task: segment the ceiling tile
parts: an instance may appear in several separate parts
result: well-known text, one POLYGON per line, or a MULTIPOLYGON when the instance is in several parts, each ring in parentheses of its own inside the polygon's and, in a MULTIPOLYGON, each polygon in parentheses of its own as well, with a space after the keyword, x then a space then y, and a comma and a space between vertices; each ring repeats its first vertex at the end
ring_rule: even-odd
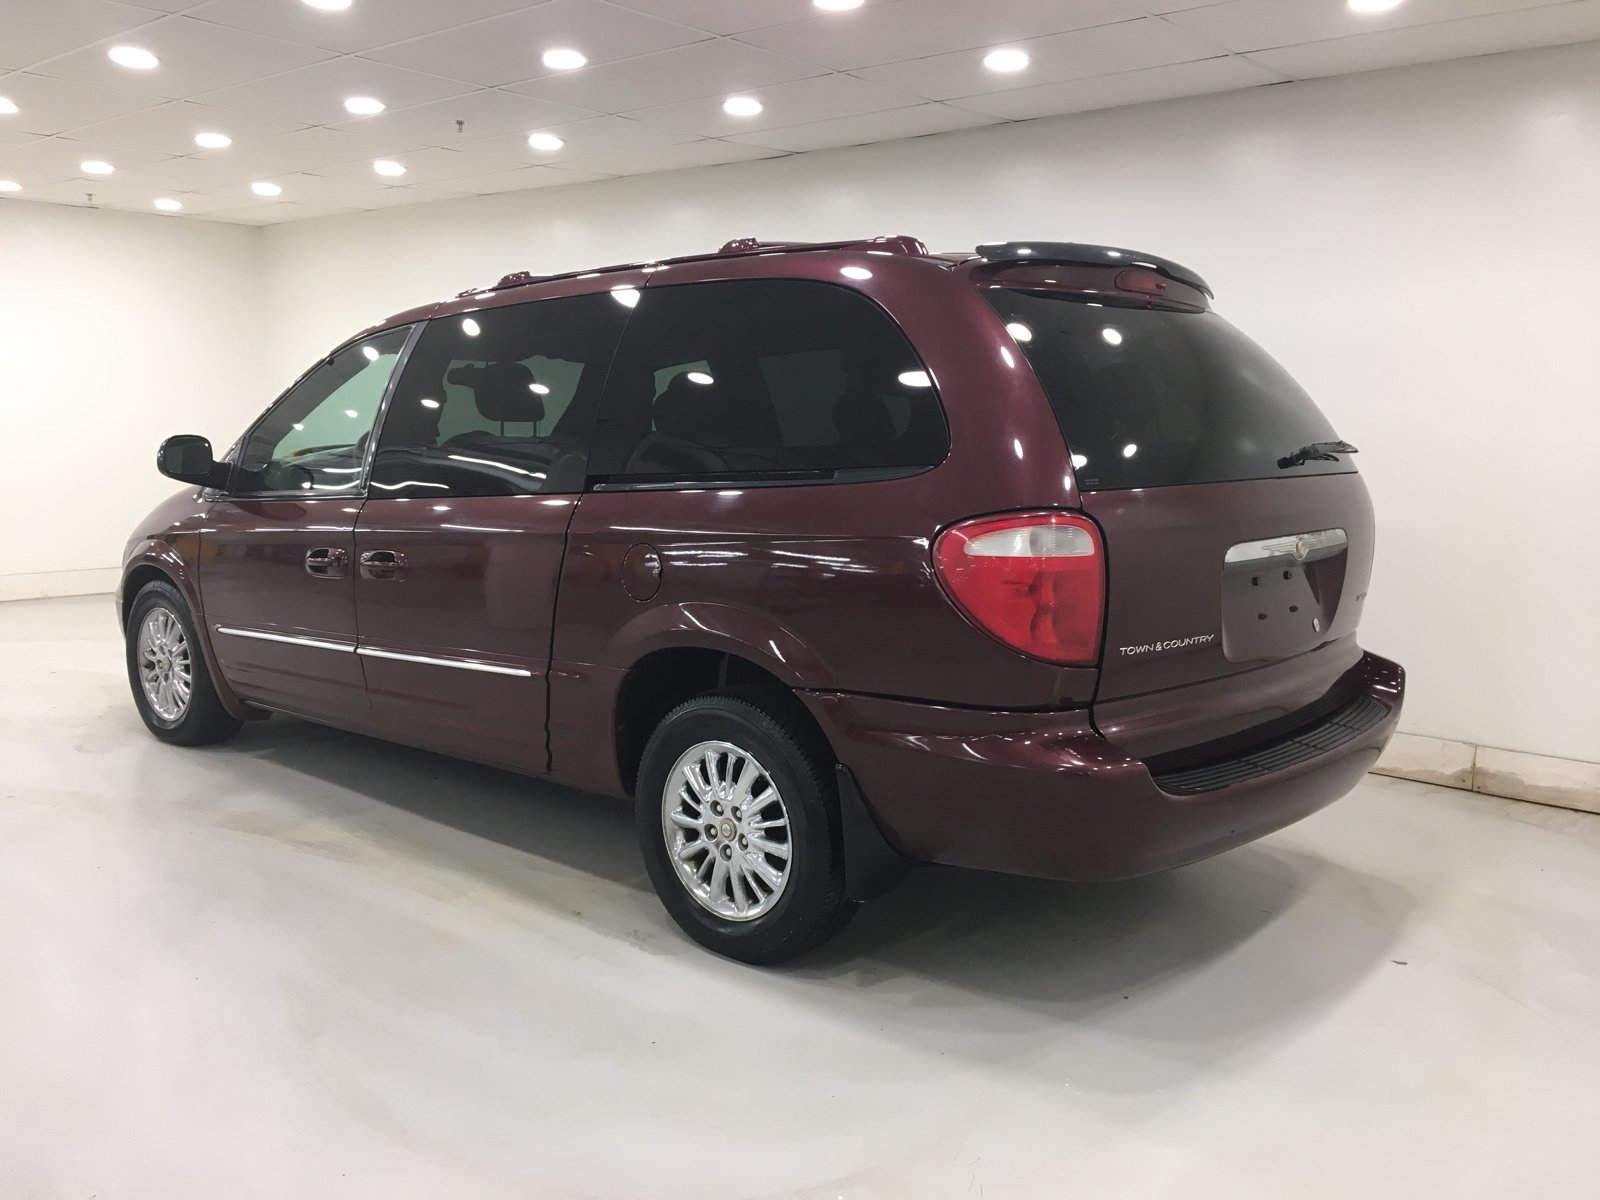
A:
POLYGON ((0 92, 19 106, 18 113, 0 117, 0 127, 17 128, 36 134, 56 134, 95 122, 153 107, 162 103, 161 98, 71 82, 27 73, 18 73, 0 77, 0 92))
POLYGON ((282 202, 224 209, 208 219, 238 224, 259 225, 277 224, 300 219, 346 214, 360 210, 346 207, 282 202))
POLYGON ((932 99, 944 99, 1213 57, 1220 53, 1215 46, 1154 16, 1129 21, 1012 43, 1027 50, 1033 60, 1025 71, 1007 74, 992 72, 983 66, 984 50, 976 49, 865 69, 857 72, 861 77, 896 86, 932 99))
POLYGON ((1132 19, 1144 15, 1131 0, 965 0, 898 0, 850 12, 848 27, 837 19, 841 14, 817 14, 807 19, 739 35, 738 40, 841 71, 1049 35, 1067 30, 1132 19))
POLYGON ((0 124, 0 152, 10 148, 18 147, 39 140, 41 135, 29 134, 16 129, 9 129, 4 124, 0 124))
MULTIPOLYGON (((630 175, 721 164, 778 156, 783 152, 769 148, 739 144, 717 140, 700 140, 692 142, 643 149, 577 163, 579 169, 599 171, 614 175, 630 175)), ((558 163, 552 170, 561 169, 558 163)))
POLYGON ((188 11, 187 16, 303 44, 349 53, 363 51, 527 7, 533 0, 428 0, 359 2, 342 11, 321 10, 302 3, 255 0, 212 0, 188 11))
MULTIPOLYGON (((717 34, 733 34, 818 16, 812 0, 612 0, 622 6, 717 34)), ((849 37, 851 12, 831 14, 840 35, 849 37)), ((890 3, 894 0, 868 0, 869 3, 890 3)))
POLYGON ((253 178, 300 170, 312 170, 365 158, 392 157, 422 148, 411 142, 325 128, 307 128, 269 138, 238 144, 230 148, 231 161, 242 164, 253 178))
POLYGON ((428 103, 471 92, 474 88, 461 82, 359 58, 345 57, 275 76, 218 90, 205 96, 206 102, 233 108, 268 111, 309 124, 357 124, 344 109, 344 99, 355 96, 374 97, 393 109, 428 103))
POLYGON ((607 112, 623 112, 712 95, 721 95, 822 74, 823 68, 798 62, 740 43, 721 38, 677 47, 622 61, 543 77, 510 86, 509 90, 607 112))
POLYGON ((579 170, 575 168, 559 170, 534 166, 470 177, 454 181, 450 185, 477 194, 491 194, 593 181, 611 177, 607 174, 579 170))
POLYGON ((407 169, 403 176, 391 178, 377 176, 368 159, 326 167, 316 173, 347 193, 358 187, 387 187, 424 184, 514 169, 522 165, 520 159, 441 148, 431 148, 393 156, 395 160, 407 169))
POLYGON ((372 210, 404 206, 450 199, 464 198, 472 194, 453 184, 448 187, 436 186, 396 186, 331 194, 325 198, 319 199, 319 203, 356 210, 372 210))
POLYGON ((1554 0, 1411 0, 1388 12, 1379 14, 1356 14, 1344 3, 1308 3, 1304 0, 1232 0, 1170 15, 1170 21, 1206 37, 1224 49, 1240 52, 1299 44, 1315 40, 1344 37, 1490 13, 1533 8, 1551 4, 1554 0))
POLYGON ((706 137, 718 137, 920 104, 921 98, 909 92, 846 75, 834 74, 751 90, 749 94, 763 102, 764 111, 754 117, 734 117, 722 111, 722 97, 711 97, 629 113, 630 117, 648 124, 688 130, 706 137))
POLYGON ((198 154, 194 156, 167 158, 133 168, 140 178, 149 180, 157 186, 170 191, 187 191, 206 190, 233 185, 243 186, 260 175, 232 159, 198 154))
POLYGON ((561 137, 567 145, 553 154, 534 151, 527 146, 525 135, 520 133, 466 143, 462 148, 477 153, 511 156, 530 165, 554 165, 611 154, 694 140, 695 134, 681 129, 660 127, 617 116, 601 116, 569 124, 550 127, 549 131, 561 137))
MULTIPOLYGON (((68 135, 76 139, 98 141, 117 148, 119 153, 149 156, 195 154, 199 151, 193 139, 201 131, 225 132, 237 142, 284 133, 299 127, 295 122, 274 117, 264 112, 238 112, 192 102, 170 101, 153 108, 75 129, 68 135)), ((231 153, 231 149, 203 153, 220 156, 231 153)))
POLYGON ((594 0, 549 0, 522 11, 444 31, 370 52, 367 57, 402 66, 412 67, 483 85, 498 86, 551 74, 539 61, 543 50, 559 47, 575 48, 586 55, 592 66, 704 39, 706 33, 594 0))
POLYGON ((446 100, 338 123, 331 127, 342 130, 380 132, 414 140, 423 145, 448 145, 493 136, 515 135, 521 137, 534 130, 575 122, 598 114, 592 110, 492 89, 483 89, 446 100))
POLYGON ((154 21, 163 15, 152 5, 142 7, 101 0, 5 0, 0 6, 0 23, 4 32, 0 39, 0 69, 22 68, 78 49, 88 41, 117 35, 154 21))
POLYGON ((992 124, 1000 119, 944 104, 928 103, 901 108, 733 136, 732 141, 793 152, 857 145, 992 124))
POLYGON ((1249 55, 1250 60, 1297 79, 1369 70, 1526 48, 1600 39, 1600 0, 1582 0, 1523 12, 1498 14, 1263 51, 1249 55))
MULTIPOLYGON (((180 215, 196 215, 239 206, 241 201, 177 189, 150 177, 141 170, 127 173, 120 172, 109 181, 96 180, 94 188, 82 181, 57 184, 42 190, 35 198, 82 204, 84 191, 91 191, 94 196, 94 205, 137 211, 159 213, 152 202, 159 197, 177 198, 184 206, 180 215)), ((253 196, 247 199, 259 203, 253 196)))
POLYGON ((132 71, 110 62, 106 52, 119 39, 107 38, 37 67, 38 73, 74 81, 183 99, 232 83, 260 78, 331 57, 328 51, 259 36, 179 16, 168 16, 139 29, 137 38, 127 39, 159 56, 161 66, 149 71, 132 71))
POLYGON ((1083 79, 1052 83, 952 100, 953 105, 1003 118, 1017 120, 1121 106, 1280 82, 1285 77, 1237 56, 1223 56, 1202 61, 1176 64, 1083 79))
MULTIPOLYGON (((0 176, 20 182, 27 186, 80 178, 83 174, 79 164, 85 160, 99 159, 108 162, 115 168, 126 168, 152 161, 147 157, 135 160, 117 154, 114 147, 97 142, 72 140, 60 137, 39 139, 0 151, 0 176)), ((108 180, 115 176, 101 177, 108 180)))
POLYGON ((1134 0, 1138 7, 1151 14, 1159 15, 1216 4, 1223 0, 1134 0))

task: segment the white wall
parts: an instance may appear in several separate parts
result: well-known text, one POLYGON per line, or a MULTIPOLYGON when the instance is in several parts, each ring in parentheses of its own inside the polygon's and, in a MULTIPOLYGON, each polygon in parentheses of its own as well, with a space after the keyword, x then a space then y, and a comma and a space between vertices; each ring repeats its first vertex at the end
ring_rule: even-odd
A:
POLYGON ((155 449, 165 434, 197 431, 227 447, 244 422, 276 393, 262 367, 267 358, 260 304, 259 230, 213 223, 8 200, 0 203, 0 466, 7 512, 0 521, 0 598, 109 590, 125 537, 138 517, 177 486, 154 470, 155 449))
POLYGON ((1600 762, 1600 562, 1590 524, 1600 505, 1599 337, 1600 45, 1592 44, 1299 84, 782 159, 290 224, 262 231, 265 334, 236 283, 250 271, 249 232, 141 218, 0 205, 0 331, 7 412, 21 395, 48 395, 52 412, 23 416, 25 431, 50 425, 93 462, 94 490, 62 488, 59 468, 5 445, 7 474, 40 500, 21 535, 22 561, 106 562, 122 527, 80 544, 74 527, 115 483, 132 513, 164 490, 147 465, 155 430, 192 428, 226 444, 264 400, 334 342, 387 313, 525 268, 551 271, 710 249, 731 237, 816 238, 911 232, 944 249, 1007 237, 1071 238, 1131 245, 1189 262, 1212 279, 1221 309, 1270 348, 1313 390, 1341 433, 1365 449, 1360 461, 1380 512, 1379 560, 1363 640, 1411 668, 1408 731, 1600 762), (59 245, 23 253, 23 287, 14 286, 17 230, 59 245), (81 247, 58 244, 66 221, 83 221, 81 247), (269 370, 248 380, 242 367, 258 349, 269 370), (55 324, 80 304, 92 306, 68 327, 55 324))

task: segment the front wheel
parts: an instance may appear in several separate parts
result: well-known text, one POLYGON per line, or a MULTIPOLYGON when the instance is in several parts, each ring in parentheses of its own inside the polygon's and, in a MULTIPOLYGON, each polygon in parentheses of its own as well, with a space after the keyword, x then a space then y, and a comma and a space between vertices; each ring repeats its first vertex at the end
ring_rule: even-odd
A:
POLYGON ((162 741, 189 746, 219 742, 235 734, 243 723, 226 711, 216 693, 185 600, 173 585, 163 582, 151 582, 138 592, 131 608, 125 635, 127 669, 135 703, 149 731, 162 741))
POLYGON ((845 893, 841 825, 832 772, 793 723, 773 714, 783 707, 759 697, 717 693, 694 698, 668 713, 649 740, 641 763, 637 801, 638 832, 647 869, 661 901, 681 928, 708 949, 751 964, 770 964, 797 956, 837 933, 856 909, 845 893))

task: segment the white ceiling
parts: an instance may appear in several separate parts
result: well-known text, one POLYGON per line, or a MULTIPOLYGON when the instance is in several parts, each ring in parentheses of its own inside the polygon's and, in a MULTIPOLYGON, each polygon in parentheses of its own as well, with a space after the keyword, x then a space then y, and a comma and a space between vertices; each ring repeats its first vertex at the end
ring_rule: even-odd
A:
POLYGON ((804 0, 354 0, 345 11, 323 11, 295 0, 0 0, 0 94, 19 110, 0 114, 0 178, 22 185, 11 197, 149 211, 157 196, 181 199, 184 216, 253 224, 735 161, 1375 68, 1600 38, 1600 0, 1406 0, 1386 15, 1356 15, 1343 0, 869 0, 857 10, 830 14, 804 0), (982 56, 995 46, 1019 46, 1032 57, 1028 69, 1005 76, 985 69, 982 56), (161 59, 155 70, 135 72, 107 60, 109 46, 145 47, 161 59), (579 48, 590 62, 577 71, 551 72, 539 62, 544 49, 579 48), (729 117, 720 103, 734 93, 755 96, 766 107, 757 117, 729 117), (342 105, 352 95, 379 97, 387 111, 352 119, 342 105), (551 155, 527 147, 530 131, 554 131, 567 144, 551 155), (227 150, 199 150, 192 137, 205 129, 231 135, 227 150), (380 157, 407 167, 399 179, 378 177, 371 166, 380 157), (97 158, 116 167, 111 176, 86 177, 79 164, 97 158), (282 197, 267 202, 250 191, 256 180, 281 185, 282 197))

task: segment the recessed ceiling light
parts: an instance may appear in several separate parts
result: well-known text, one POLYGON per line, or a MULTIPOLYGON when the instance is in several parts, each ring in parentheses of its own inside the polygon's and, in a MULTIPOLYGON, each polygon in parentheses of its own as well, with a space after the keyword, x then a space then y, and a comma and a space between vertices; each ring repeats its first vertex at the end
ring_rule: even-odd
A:
POLYGON ((165 212, 177 212, 182 210, 183 206, 182 202, 175 198, 163 197, 154 200, 154 207, 165 212))
POLYGON ((353 115, 373 115, 383 112, 386 107, 384 103, 376 98, 359 96, 347 98, 344 102, 344 108, 353 115))
POLYGON ((149 70, 159 66, 159 59, 150 51, 141 47, 126 45, 119 45, 111 48, 108 52, 108 58, 117 65, 136 70, 149 70))
POLYGON ((536 132, 529 135, 527 142, 531 149, 547 152, 553 152, 562 149, 565 144, 563 139, 551 133, 543 132, 536 132))
POLYGON ((195 136, 194 141, 197 146, 207 149, 221 149, 229 147, 232 140, 228 135, 218 132, 201 132, 195 136))
POLYGON ((302 0, 307 6, 326 11, 342 11, 348 9, 351 5, 352 0, 302 0))
POLYGON ((390 160, 374 160, 373 169, 379 176, 398 177, 405 173, 406 169, 403 164, 390 160))
POLYGON ((823 11, 834 12, 849 11, 861 6, 864 0, 813 0, 814 7, 823 11))
POLYGON ((6 179, 0 179, 0 192, 16 192, 21 190, 21 184, 15 181, 6 179))
POLYGON ((109 163, 102 160, 85 160, 80 163, 80 168, 85 174, 100 175, 112 174, 114 167, 109 163))
POLYGON ((1390 11, 1398 7, 1404 0, 1348 0, 1348 6, 1353 12, 1364 15, 1378 14, 1390 11))
POLYGON ((1012 73, 1026 69, 1031 61, 1027 52, 1014 48, 1001 48, 990 52, 983 58, 983 65, 990 70, 1003 73, 1012 73))
POLYGON ((864 280, 872 277, 872 272, 868 269, 857 266, 847 266, 840 269, 840 273, 845 277, 860 280, 864 280))
POLYGON ((543 65, 552 70, 572 70, 585 66, 588 60, 584 54, 572 48, 552 48, 544 52, 541 57, 543 65))
POLYGON ((731 96, 723 101, 723 110, 730 115, 739 116, 755 116, 762 112, 764 107, 760 101, 751 96, 731 96))
POLYGON ((263 197, 275 197, 281 195, 282 187, 269 181, 258 181, 251 184, 251 190, 255 195, 263 197))
POLYGON ((0 96, 0 114, 16 114, 19 110, 15 102, 4 96, 0 96))

